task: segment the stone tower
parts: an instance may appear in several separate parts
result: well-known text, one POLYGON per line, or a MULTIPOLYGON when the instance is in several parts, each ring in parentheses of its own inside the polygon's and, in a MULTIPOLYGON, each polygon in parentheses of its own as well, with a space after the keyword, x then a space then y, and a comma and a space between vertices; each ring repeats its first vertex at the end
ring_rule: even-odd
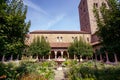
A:
POLYGON ((99 7, 103 5, 107 3, 106 2, 105 0, 81 0, 81 1, 78 8, 79 9, 79 13, 80 25, 81 25, 80 28, 81 26, 81 31, 91 32, 89 33, 94 34, 95 33, 97 29, 97 25, 96 20, 94 16, 93 10, 93 6, 97 7, 95 8, 101 8, 99 7))

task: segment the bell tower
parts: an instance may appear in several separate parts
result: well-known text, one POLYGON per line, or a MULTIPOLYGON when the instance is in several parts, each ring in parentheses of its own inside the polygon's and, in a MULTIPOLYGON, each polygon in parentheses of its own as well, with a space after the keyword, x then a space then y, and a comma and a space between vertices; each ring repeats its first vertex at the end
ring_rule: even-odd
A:
POLYGON ((89 33, 94 34, 95 33, 97 29, 97 25, 96 20, 94 16, 93 9, 93 7, 95 7, 99 9, 101 5, 102 6, 104 4, 106 4, 106 1, 104 0, 81 0, 79 5, 78 8, 79 12, 80 26, 81 31, 91 32, 89 33))

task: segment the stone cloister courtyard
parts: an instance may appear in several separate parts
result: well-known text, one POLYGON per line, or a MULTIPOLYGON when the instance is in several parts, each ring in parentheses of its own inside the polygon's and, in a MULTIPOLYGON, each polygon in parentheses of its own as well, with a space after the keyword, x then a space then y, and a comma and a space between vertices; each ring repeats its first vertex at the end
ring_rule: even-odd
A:
POLYGON ((33 0, 0 0, 0 80, 120 80, 120 0, 79 0, 80 4, 76 4, 78 0, 38 0, 37 1, 33 0), (76 15, 74 10, 76 9, 76 5, 78 5, 78 15, 76 15), (63 27, 67 29, 71 28, 71 30, 55 30, 63 27), (76 30, 73 30, 76 26, 80 28, 76 30), (79 21, 75 19, 79 15, 79 21), (27 15, 27 10, 30 11, 27 15), (40 28, 47 28, 45 29, 38 29, 40 28), (32 20, 28 20, 30 17, 32 20), (32 28, 30 27, 32 24, 32 28), (32 31, 29 29, 33 29, 32 31))

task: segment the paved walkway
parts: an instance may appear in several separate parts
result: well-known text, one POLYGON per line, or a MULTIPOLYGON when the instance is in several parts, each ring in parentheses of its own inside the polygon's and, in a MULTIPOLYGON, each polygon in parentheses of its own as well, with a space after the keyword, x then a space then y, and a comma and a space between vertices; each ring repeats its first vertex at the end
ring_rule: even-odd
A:
POLYGON ((65 80, 63 70, 54 70, 55 72, 55 79, 53 80, 65 80))

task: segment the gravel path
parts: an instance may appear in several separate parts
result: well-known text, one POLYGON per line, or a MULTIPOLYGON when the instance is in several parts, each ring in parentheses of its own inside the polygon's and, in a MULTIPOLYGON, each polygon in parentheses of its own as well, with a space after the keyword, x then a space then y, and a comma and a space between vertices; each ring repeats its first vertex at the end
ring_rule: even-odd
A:
POLYGON ((54 70, 55 72, 55 79, 53 80, 65 80, 63 70, 54 70))

